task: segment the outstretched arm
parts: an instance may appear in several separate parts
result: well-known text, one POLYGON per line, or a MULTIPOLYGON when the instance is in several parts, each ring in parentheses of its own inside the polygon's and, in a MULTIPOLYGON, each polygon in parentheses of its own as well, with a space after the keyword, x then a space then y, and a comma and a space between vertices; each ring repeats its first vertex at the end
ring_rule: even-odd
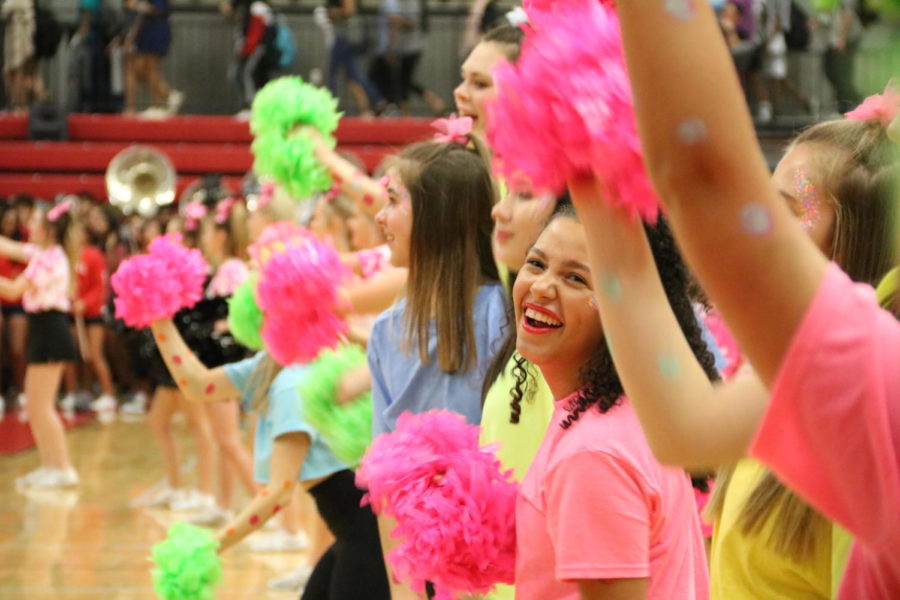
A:
POLYGON ((305 131, 312 137, 316 145, 315 155, 321 164, 331 173, 334 180, 340 187, 341 191, 353 200, 361 212, 371 217, 375 216, 387 202, 388 196, 384 186, 370 177, 325 144, 320 135, 311 127, 305 127, 305 131))
POLYGON ((4 236, 0 236, 0 254, 16 262, 24 263, 29 260, 27 249, 28 245, 24 243, 15 241, 4 236))
POLYGON ((151 330, 168 369, 179 388, 189 400, 203 402, 221 401, 241 396, 239 392, 230 381, 223 367, 210 369, 201 362, 186 344, 171 319, 161 319, 151 324, 151 330))
POLYGON ((293 490, 310 445, 310 438, 307 433, 295 432, 282 435, 275 439, 271 458, 269 482, 232 521, 217 536, 220 543, 219 552, 223 552, 263 526, 272 517, 290 502, 293 490))
POLYGON ((758 145, 733 64, 709 3, 691 0, 652 2, 628 0, 617 3, 627 62, 633 88, 639 129, 648 170, 668 209, 669 218, 685 257, 720 311, 764 382, 771 383, 793 336, 822 279, 827 263, 808 237, 803 234, 769 180, 769 174, 758 145))
POLYGON ((626 395, 634 406, 654 454, 660 462, 692 468, 710 468, 735 461, 745 455, 766 404, 767 392, 757 377, 751 373, 732 383, 712 384, 697 360, 683 334, 665 293, 644 229, 640 222, 603 201, 594 178, 570 182, 569 187, 573 202, 589 236, 588 247, 595 292, 604 332, 626 395))

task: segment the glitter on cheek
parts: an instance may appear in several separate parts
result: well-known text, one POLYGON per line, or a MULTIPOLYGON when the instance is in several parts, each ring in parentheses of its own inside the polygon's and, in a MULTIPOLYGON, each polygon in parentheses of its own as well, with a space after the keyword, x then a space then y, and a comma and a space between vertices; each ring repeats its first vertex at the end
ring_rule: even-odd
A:
POLYGON ((663 353, 658 356, 657 361, 657 365, 658 369, 665 379, 670 380, 676 380, 681 374, 681 367, 676 357, 672 355, 663 353))
POLYGON ((741 228, 747 235, 754 236, 762 236, 771 232, 773 228, 772 218, 768 208, 762 204, 754 203, 749 203, 741 210, 740 217, 741 228))
POLYGON ((694 17, 695 12, 695 8, 692 0, 664 0, 665 10, 672 16, 680 20, 688 20, 694 17))
POLYGON ((599 309, 598 304, 595 297, 592 295, 589 300, 589 307, 593 310, 597 311, 599 309))
POLYGON ((681 122, 678 128, 677 133, 679 140, 687 146, 692 146, 697 144, 704 140, 707 136, 707 128, 703 121, 697 118, 688 118, 681 122))
POLYGON ((809 233, 814 229, 821 219, 821 207, 816 188, 809 178, 808 173, 806 169, 796 169, 794 174, 793 185, 793 189, 795 196, 800 204, 801 211, 800 218, 801 225, 804 230, 809 233))

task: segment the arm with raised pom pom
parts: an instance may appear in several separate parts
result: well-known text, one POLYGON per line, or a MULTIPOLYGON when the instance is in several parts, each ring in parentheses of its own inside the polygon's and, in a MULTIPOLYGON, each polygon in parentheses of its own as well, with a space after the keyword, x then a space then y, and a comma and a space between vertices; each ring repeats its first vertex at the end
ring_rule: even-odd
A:
POLYGON ((691 0, 668 0, 664 2, 617 1, 627 65, 634 93, 640 136, 649 173, 668 210, 669 217, 681 250, 764 381, 771 382, 793 337, 825 273, 827 261, 801 229, 772 184, 747 108, 745 98, 710 3, 691 0))
POLYGON ((372 217, 379 212, 387 202, 387 193, 383 185, 370 177, 350 162, 343 158, 328 145, 316 131, 308 127, 304 128, 314 141, 316 158, 330 173, 335 183, 339 185, 342 192, 352 199, 362 212, 372 217))
POLYGON ((179 388, 189 400, 199 402, 225 401, 241 395, 228 378, 223 367, 211 369, 202 363, 184 341, 171 319, 161 319, 152 323, 151 329, 160 352, 168 369, 179 388))

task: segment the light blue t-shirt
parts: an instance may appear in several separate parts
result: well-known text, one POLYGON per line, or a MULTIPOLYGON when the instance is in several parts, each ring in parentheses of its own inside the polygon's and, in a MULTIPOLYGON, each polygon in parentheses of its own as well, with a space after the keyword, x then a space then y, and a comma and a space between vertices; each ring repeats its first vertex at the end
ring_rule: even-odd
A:
MULTIPOLYGON (((269 389, 267 410, 259 415, 254 442, 254 478, 259 482, 268 483, 270 463, 275 439, 284 434, 302 432, 309 435, 311 443, 297 481, 307 481, 323 477, 350 468, 335 457, 321 436, 302 416, 299 386, 309 370, 307 366, 295 365, 283 368, 275 377, 269 389)), ((235 363, 225 364, 224 369, 228 378, 242 396, 242 406, 247 410, 254 394, 250 380, 265 352, 259 352, 252 357, 235 363)))
POLYGON ((469 424, 479 424, 481 419, 481 391, 486 372, 501 344, 507 321, 503 287, 499 283, 483 285, 476 294, 473 318, 478 363, 464 373, 448 374, 440 369, 436 359, 437 339, 434 322, 431 327, 429 350, 430 364, 421 365, 417 348, 406 352, 403 316, 407 300, 402 300, 379 316, 374 324, 368 345, 367 356, 372 375, 373 435, 394 431, 399 414, 408 411, 416 414, 435 409, 446 409, 463 415, 469 424))

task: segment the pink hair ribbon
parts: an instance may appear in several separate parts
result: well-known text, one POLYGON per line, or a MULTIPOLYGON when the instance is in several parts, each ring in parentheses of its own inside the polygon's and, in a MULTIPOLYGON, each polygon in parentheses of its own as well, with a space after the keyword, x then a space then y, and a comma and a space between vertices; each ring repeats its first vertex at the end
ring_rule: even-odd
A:
POLYGON ((900 112, 900 89, 889 83, 882 94, 877 94, 869 96, 855 109, 845 114, 846 119, 857 121, 879 122, 886 128, 890 127, 900 112))
POLYGON ((335 182, 326 194, 325 198, 328 203, 334 202, 335 199, 339 196, 341 187, 339 183, 335 182))
POLYGON ((223 200, 217 205, 216 210, 215 222, 220 225, 224 224, 228 221, 234 206, 237 201, 236 197, 229 196, 223 200))
POLYGON ((273 196, 275 192, 275 184, 270 182, 266 182, 260 187, 260 191, 259 198, 256 205, 260 208, 264 208, 270 203, 273 196))
POLYGON ((73 206, 72 200, 66 200, 61 202, 50 209, 47 214, 47 217, 50 222, 55 222, 62 216, 70 211, 73 206))
POLYGON ((472 130, 473 126, 473 118, 466 116, 458 117, 453 113, 449 118, 439 119, 432 122, 432 126, 439 132, 434 135, 435 141, 465 145, 468 141, 468 137, 472 130))
POLYGON ((204 218, 208 211, 205 205, 198 201, 192 201, 185 208, 185 229, 188 231, 192 231, 196 230, 200 220, 204 218))

